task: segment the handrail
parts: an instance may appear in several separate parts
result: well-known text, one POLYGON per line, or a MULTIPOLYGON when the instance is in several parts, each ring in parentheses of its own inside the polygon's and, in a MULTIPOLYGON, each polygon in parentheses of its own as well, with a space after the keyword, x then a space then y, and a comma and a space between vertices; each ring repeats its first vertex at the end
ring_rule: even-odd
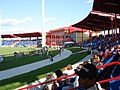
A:
MULTIPOLYGON (((118 76, 116 77, 104 80, 99 81, 99 84, 105 83, 111 81, 120 79, 120 76, 118 76)), ((73 87, 75 88, 70 88, 66 90, 72 90, 80 88, 78 87, 73 87)))
MULTIPOLYGON (((63 76, 62 77, 49 81, 38 84, 34 84, 36 85, 28 86, 23 88, 17 89, 19 90, 23 90, 27 89, 28 90, 30 88, 34 88, 32 87, 38 86, 44 84, 48 84, 46 83, 58 81, 72 76, 75 76, 77 74, 71 74, 73 75, 63 76)), ((102 66, 97 66, 97 70, 98 69, 106 67, 113 65, 117 65, 116 64, 120 65, 120 62, 116 61, 114 62, 112 62, 108 64, 100 65, 102 66)), ((112 78, 100 81, 99 82, 100 84, 114 80, 120 79, 120 76, 119 76, 112 78)), ((71 90, 73 89, 68 89, 71 90)))
POLYGON ((120 62, 116 61, 114 62, 112 62, 108 64, 100 65, 102 66, 97 66, 97 70, 98 69, 106 67, 117 64, 120 65, 120 62))

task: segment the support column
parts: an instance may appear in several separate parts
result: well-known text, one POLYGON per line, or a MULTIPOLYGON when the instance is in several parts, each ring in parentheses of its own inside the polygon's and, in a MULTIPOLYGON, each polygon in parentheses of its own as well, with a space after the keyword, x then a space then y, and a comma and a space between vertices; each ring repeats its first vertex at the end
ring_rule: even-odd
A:
POLYGON ((119 29, 119 35, 120 33, 120 27, 119 29))
POLYGON ((56 33, 55 35, 55 46, 56 44, 56 33))
POLYGON ((83 28, 82 30, 82 43, 83 41, 83 28))
POLYGON ((0 13, 0 48, 2 45, 2 38, 1 29, 1 25, 2 24, 1 20, 2 22, 1 18, 2 10, 0 13))
POLYGON ((114 36, 113 29, 113 17, 109 18, 111 19, 111 24, 112 34, 112 38, 114 36))
POLYGON ((108 30, 108 35, 110 35, 110 30, 108 30))
POLYGON ((91 36, 90 35, 90 29, 89 32, 89 40, 91 36))
POLYGON ((114 34, 113 29, 113 21, 112 19, 111 23, 112 35, 114 34))
POLYGON ((50 35, 50 45, 52 45, 52 35, 50 35))
POLYGON ((37 37, 37 47, 38 45, 38 35, 37 37))
POLYGON ((31 44, 31 36, 30 38, 30 46, 31 44))
POLYGON ((46 38, 45 25, 45 9, 44 4, 45 6, 44 1, 45 0, 42 0, 42 47, 45 47, 46 45, 46 38))
POLYGON ((116 35, 117 33, 117 17, 115 13, 115 25, 116 35))
POLYGON ((56 34, 56 45, 58 45, 58 36, 56 34))
POLYGON ((64 32, 63 39, 63 44, 64 46, 65 38, 65 34, 64 32))
POLYGON ((60 35, 58 35, 58 42, 60 46, 60 35))
POLYGON ((104 41, 106 37, 105 32, 105 23, 104 26, 104 41))
POLYGON ((65 44, 66 35, 66 31, 64 34, 64 42, 65 44))

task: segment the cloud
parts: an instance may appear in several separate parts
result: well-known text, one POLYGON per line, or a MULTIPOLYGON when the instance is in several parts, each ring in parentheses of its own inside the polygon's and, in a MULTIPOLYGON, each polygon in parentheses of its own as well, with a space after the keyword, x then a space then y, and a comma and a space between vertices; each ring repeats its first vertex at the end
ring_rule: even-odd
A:
POLYGON ((4 26, 13 26, 21 24, 24 24, 32 21, 32 18, 30 17, 26 17, 21 20, 13 19, 9 18, 11 19, 5 19, 1 21, 1 25, 4 26))
POLYGON ((35 32, 39 32, 41 31, 36 29, 32 30, 34 29, 29 29, 29 32, 28 29, 19 27, 13 27, 15 28, 2 29, 1 32, 3 34, 12 34, 25 33, 35 32))
POLYGON ((49 21, 53 21, 57 19, 55 18, 45 18, 45 22, 49 21))
POLYGON ((93 0, 86 0, 86 3, 93 3, 93 0))
POLYGON ((14 28, 10 28, 9 30, 7 29, 2 29, 1 32, 3 34, 13 34, 18 33, 25 32, 25 29, 24 28, 16 27, 14 28))

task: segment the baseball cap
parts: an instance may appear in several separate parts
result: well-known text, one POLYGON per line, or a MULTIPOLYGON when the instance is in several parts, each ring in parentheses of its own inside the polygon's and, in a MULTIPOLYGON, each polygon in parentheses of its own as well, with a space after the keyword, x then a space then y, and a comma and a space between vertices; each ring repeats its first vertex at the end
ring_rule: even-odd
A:
POLYGON ((83 64, 83 68, 82 66, 79 72, 79 70, 75 70, 75 74, 79 76, 81 78, 85 78, 94 79, 95 78, 96 79, 98 74, 96 66, 92 64, 88 63, 84 65, 83 64))

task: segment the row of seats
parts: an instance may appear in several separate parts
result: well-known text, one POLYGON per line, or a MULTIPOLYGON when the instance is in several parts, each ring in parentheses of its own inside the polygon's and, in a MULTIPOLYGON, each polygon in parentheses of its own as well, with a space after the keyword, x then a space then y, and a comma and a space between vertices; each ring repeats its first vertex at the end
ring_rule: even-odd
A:
POLYGON ((11 46, 12 45, 16 47, 21 46, 26 46, 33 45, 37 45, 37 41, 24 41, 12 40, 5 40, 3 41, 2 42, 2 46, 11 46))

